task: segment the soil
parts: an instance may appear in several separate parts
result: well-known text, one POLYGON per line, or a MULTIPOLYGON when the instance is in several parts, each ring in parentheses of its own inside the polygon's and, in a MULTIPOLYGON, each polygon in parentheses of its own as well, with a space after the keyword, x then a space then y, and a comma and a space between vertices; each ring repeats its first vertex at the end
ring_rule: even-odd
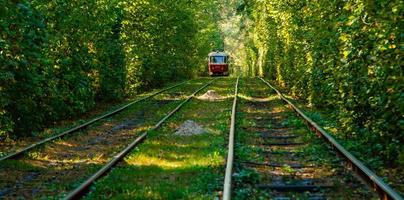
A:
POLYGON ((201 100, 207 100, 211 101, 220 100, 224 99, 226 97, 223 97, 218 94, 217 93, 215 90, 208 90, 206 93, 198 97, 197 98, 201 100))
POLYGON ((206 130, 204 130, 202 126, 201 126, 195 122, 191 120, 187 120, 176 130, 175 134, 178 135, 186 136, 197 135, 202 134, 206 132, 206 130))

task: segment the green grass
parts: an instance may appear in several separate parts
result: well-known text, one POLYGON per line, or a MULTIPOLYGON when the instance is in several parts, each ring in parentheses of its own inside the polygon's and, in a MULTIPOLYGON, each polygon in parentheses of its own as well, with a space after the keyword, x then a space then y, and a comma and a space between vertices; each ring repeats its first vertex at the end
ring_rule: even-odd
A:
MULTIPOLYGON (((259 83, 258 79, 245 78, 240 81, 239 92, 239 101, 237 111, 235 147, 235 157, 234 182, 235 186, 233 190, 233 199, 269 199, 268 194, 260 191, 256 189, 256 184, 263 180, 260 173, 254 169, 246 168, 239 163, 242 161, 248 161, 263 162, 264 158, 262 155, 262 150, 259 146, 253 145, 256 143, 256 139, 260 137, 259 133, 246 130, 244 129, 248 127, 257 127, 257 123, 252 120, 247 118, 247 116, 252 116, 266 114, 267 110, 258 110, 248 106, 248 102, 261 100, 270 101, 276 99, 276 96, 271 95, 271 91, 263 84, 259 83), (265 99, 258 98, 256 97, 265 97, 265 99)), ((270 127, 270 122, 266 126, 270 127)))
POLYGON ((158 130, 150 133, 148 139, 129 155, 125 158, 125 163, 116 168, 106 177, 101 180, 94 186, 92 192, 85 198, 90 199, 108 198, 117 199, 213 199, 222 189, 229 123, 230 117, 233 91, 235 79, 218 79, 212 86, 202 91, 199 96, 208 90, 214 90, 223 96, 229 96, 226 100, 210 102, 194 99, 186 105, 158 130), (178 126, 186 120, 192 120, 203 126, 207 130, 205 134, 190 136, 178 136, 173 134, 178 126))

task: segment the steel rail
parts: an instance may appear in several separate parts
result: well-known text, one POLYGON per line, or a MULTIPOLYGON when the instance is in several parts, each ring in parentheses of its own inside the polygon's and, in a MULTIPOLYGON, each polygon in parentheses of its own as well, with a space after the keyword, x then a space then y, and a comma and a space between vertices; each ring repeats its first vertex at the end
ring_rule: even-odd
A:
POLYGON ((237 103, 238 91, 239 77, 237 77, 235 88, 234 98, 232 108, 231 120, 229 136, 228 149, 227 161, 226 166, 225 176, 223 190, 223 200, 229 200, 231 199, 232 189, 232 174, 233 170, 234 150, 234 139, 235 131, 236 111, 237 103))
POLYGON ((264 78, 258 77, 277 93, 281 100, 285 102, 301 117, 302 117, 305 121, 315 133, 325 139, 338 153, 342 157, 343 157, 352 169, 355 172, 371 187, 379 194, 380 199, 389 200, 389 199, 400 200, 404 199, 394 190, 379 177, 354 156, 349 152, 341 145, 328 133, 321 127, 311 119, 305 115, 302 111, 287 99, 285 98, 283 94, 274 87, 268 82, 263 79, 264 78))
POLYGON ((147 138, 149 132, 158 129, 162 124, 182 107, 186 103, 192 99, 195 95, 215 81, 214 79, 203 86, 190 95, 187 99, 182 102, 174 109, 170 113, 165 116, 151 128, 145 131, 124 149, 113 157, 110 161, 94 174, 85 181, 78 187, 72 191, 67 194, 63 199, 67 200, 74 199, 78 199, 84 195, 85 195, 89 188, 95 181, 103 176, 108 172, 120 161, 135 147, 147 138))
POLYGON ((30 145, 22 149, 15 152, 9 154, 0 158, 0 162, 4 161, 5 160, 17 157, 30 150, 46 143, 65 136, 72 133, 85 128, 94 123, 100 120, 114 115, 137 103, 148 99, 159 94, 179 86, 184 84, 189 81, 185 81, 180 83, 166 88, 158 91, 152 94, 147 96, 131 102, 115 110, 98 117, 97 117, 77 126, 65 131, 61 133, 50 137, 36 143, 30 145))

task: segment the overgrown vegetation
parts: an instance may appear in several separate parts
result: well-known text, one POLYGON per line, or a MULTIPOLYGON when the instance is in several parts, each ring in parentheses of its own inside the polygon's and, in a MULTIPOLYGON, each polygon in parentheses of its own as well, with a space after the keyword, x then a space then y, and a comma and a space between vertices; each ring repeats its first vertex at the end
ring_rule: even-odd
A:
POLYGON ((240 98, 237 115, 238 119, 235 151, 236 151, 233 194, 235 199, 274 199, 281 197, 296 199, 308 199, 316 195, 321 195, 329 199, 374 199, 378 198, 349 172, 344 170, 341 161, 327 143, 323 139, 310 131, 302 119, 282 101, 278 98, 277 94, 258 79, 242 79, 239 90, 240 98), (311 191, 299 192, 294 190, 284 191, 276 191, 260 186, 271 185, 300 185, 299 180, 314 180, 314 184, 322 185, 333 184, 332 190, 323 188, 318 191, 311 191), (272 164, 277 164, 278 166, 251 165, 251 163, 272 164), (285 143, 301 143, 298 145, 275 145, 285 143), (279 139, 283 136, 294 136, 293 138, 279 139))
POLYGON ((193 99, 182 108, 159 129, 150 133, 147 140, 126 157, 125 163, 114 169, 109 175, 97 182, 94 188, 86 198, 91 199, 107 198, 126 199, 214 199, 222 189, 224 172, 224 167, 223 163, 225 159, 227 135, 229 131, 229 121, 234 90, 235 79, 226 78, 215 81, 212 85, 198 93, 198 96, 212 89, 226 99, 213 101, 193 99), (204 128, 205 133, 192 135, 178 135, 174 133, 186 120, 192 120, 204 128))
POLYGON ((353 1, 338 1, 263 0, 232 1, 239 14, 240 32, 241 43, 245 48, 236 52, 243 67, 243 74, 264 76, 285 89, 294 96, 306 101, 310 105, 317 108, 330 110, 335 119, 340 130, 337 136, 341 139, 347 141, 350 148, 369 158, 377 156, 392 166, 398 166, 403 164, 404 160, 403 137, 404 129, 404 97, 403 54, 404 46, 400 42, 403 38, 403 30, 404 2, 399 0, 387 1, 367 1, 363 0, 353 1))
POLYGON ((5 0, 0 3, 0 140, 13 136, 29 135, 57 120, 68 118, 85 112, 94 107, 97 101, 113 101, 120 100, 125 96, 150 88, 160 86, 169 81, 190 78, 205 70, 204 58, 210 50, 223 44, 216 25, 218 2, 195 0, 194 1, 142 0, 135 1, 119 0, 108 1, 100 0, 85 1, 81 0, 69 1, 19 0, 15 1, 5 0))
POLYGON ((162 93, 140 103, 135 104, 124 111, 111 118, 107 118, 97 122, 84 130, 47 144, 41 148, 31 151, 24 156, 17 160, 7 160, 0 162, 0 189, 1 187, 0 199, 12 198, 14 196, 21 196, 22 192, 19 190, 35 190, 30 199, 39 199, 60 198, 64 197, 66 193, 73 190, 92 174, 99 170, 102 166, 143 132, 151 127, 163 117, 165 116, 202 85, 207 83, 210 79, 199 79, 192 80, 185 84, 162 93), (6 190, 16 184, 25 186, 10 190, 6 190))
POLYGON ((324 109, 329 112, 339 129, 336 136, 350 149, 364 157, 379 158, 383 160, 375 159, 370 164, 376 168, 385 165, 396 167, 404 164, 404 121, 403 30, 404 2, 399 0, 379 0, 375 1, 359 0, 313 1, 303 0, 226 0, 222 1, 182 0, 177 1, 161 0, 97 0, 83 1, 5 0, 0 2, 0 141, 10 137, 29 135, 61 119, 73 118, 90 110, 100 101, 118 101, 129 95, 174 81, 190 78, 206 71, 205 57, 210 50, 224 47, 232 56, 232 70, 236 75, 239 71, 248 76, 264 76, 316 109, 324 109))

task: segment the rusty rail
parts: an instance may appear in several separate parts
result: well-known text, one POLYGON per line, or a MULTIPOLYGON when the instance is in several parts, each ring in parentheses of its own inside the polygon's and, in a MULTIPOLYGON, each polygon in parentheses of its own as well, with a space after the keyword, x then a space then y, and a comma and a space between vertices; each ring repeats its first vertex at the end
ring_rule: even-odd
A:
POLYGON ((147 138, 148 133, 157 129, 169 118, 180 109, 183 105, 189 101, 198 93, 205 88, 211 84, 215 80, 212 80, 197 90, 192 94, 188 98, 182 102, 174 109, 170 113, 165 116, 158 122, 154 126, 143 133, 138 137, 124 149, 113 157, 110 161, 94 174, 85 181, 78 187, 74 190, 67 194, 64 199, 68 200, 73 199, 77 199, 85 195, 91 185, 97 180, 103 176, 107 173, 120 161, 135 147, 147 138))
POLYGON ((30 145, 22 149, 12 153, 0 158, 0 162, 9 159, 15 158, 22 155, 26 152, 33 149, 46 143, 65 136, 77 131, 81 130, 96 122, 100 120, 114 115, 137 103, 145 100, 164 92, 184 84, 189 81, 184 81, 184 82, 174 85, 158 91, 152 94, 137 100, 131 102, 115 110, 98 117, 97 117, 77 126, 58 134, 45 139, 36 143, 30 145))
POLYGON ((265 83, 278 94, 279 98, 288 104, 306 123, 310 128, 313 131, 318 135, 325 139, 349 165, 355 173, 356 173, 371 187, 380 195, 380 199, 387 200, 393 199, 396 200, 403 200, 403 198, 379 177, 367 167, 360 161, 350 153, 341 145, 328 133, 321 127, 303 113, 303 112, 287 99, 285 98, 283 94, 274 87, 271 84, 260 77, 260 79, 265 83))
POLYGON ((234 97, 232 109, 231 120, 229 136, 228 149, 226 168, 223 190, 223 200, 230 200, 231 198, 232 188, 231 190, 232 182, 233 161, 234 159, 234 142, 235 128, 236 114, 237 100, 238 92, 239 76, 236 81, 234 97))

